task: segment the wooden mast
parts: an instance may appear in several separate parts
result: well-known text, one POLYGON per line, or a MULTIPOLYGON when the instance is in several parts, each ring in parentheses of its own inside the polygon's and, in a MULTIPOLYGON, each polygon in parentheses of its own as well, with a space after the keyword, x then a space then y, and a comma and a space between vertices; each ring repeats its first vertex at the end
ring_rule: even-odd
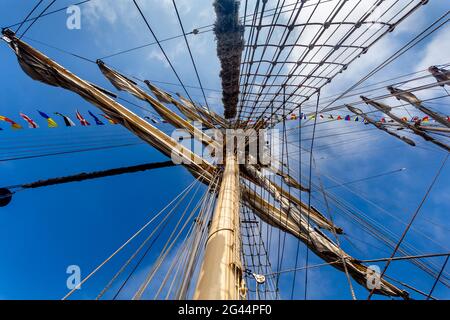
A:
MULTIPOLYGON (((237 157, 233 146, 228 145, 225 152, 224 167, 221 185, 210 227, 205 249, 205 253, 193 299, 200 300, 238 300, 245 296, 245 286, 242 275, 242 270, 240 240, 240 192, 239 167, 237 157)), ((243 28, 239 20, 239 2, 235 0, 216 0, 214 4, 216 19, 214 30, 217 40, 217 52, 221 65, 221 72, 224 110, 224 115, 227 120, 236 117, 237 105, 239 97, 239 72, 244 45, 243 38, 243 28)))
POLYGON ((199 300, 238 300, 245 296, 245 287, 242 275, 242 266, 240 254, 240 222, 239 218, 240 206, 239 181, 239 168, 236 155, 232 152, 228 152, 225 161, 225 165, 221 185, 206 244, 204 259, 201 267, 197 284, 194 295, 194 299, 199 300))

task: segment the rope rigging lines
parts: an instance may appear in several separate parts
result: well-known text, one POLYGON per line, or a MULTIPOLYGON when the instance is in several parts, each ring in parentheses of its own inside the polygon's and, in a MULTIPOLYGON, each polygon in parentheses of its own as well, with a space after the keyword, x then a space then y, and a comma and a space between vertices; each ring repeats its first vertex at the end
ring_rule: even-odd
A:
MULTIPOLYGON (((328 83, 360 55, 365 52, 404 19, 421 6, 422 1, 402 6, 383 4, 379 1, 367 10, 362 9, 363 15, 359 15, 354 12, 361 1, 343 18, 338 14, 345 8, 346 1, 340 1, 333 7, 320 7, 321 3, 319 0, 309 12, 304 9, 301 4, 295 17, 290 17, 287 23, 283 24, 283 29, 279 43, 275 47, 273 57, 266 64, 262 63, 266 49, 264 41, 260 45, 265 48, 258 58, 250 58, 244 62, 250 64, 256 60, 261 62, 256 69, 247 75, 254 77, 250 84, 241 82, 242 89, 240 114, 244 119, 257 121, 262 120, 268 121, 280 108, 279 103, 274 108, 274 112, 269 112, 273 105, 276 97, 281 94, 281 87, 291 84, 296 86, 289 87, 288 104, 295 94, 304 98, 300 103, 307 101, 311 95, 328 83), (377 28, 364 28, 363 25, 375 10, 376 7, 380 13, 380 19, 385 19, 392 26, 377 28), (287 40, 294 31, 297 18, 306 22, 297 33, 294 43, 287 54, 283 54, 287 40), (325 12, 328 16, 319 28, 309 27, 316 12, 325 12), (351 48, 340 49, 350 41, 351 46, 356 46, 348 57, 342 58, 340 57, 351 48), (296 65, 290 68, 284 68, 287 60, 297 61, 296 65), (352 27, 346 29, 344 23, 353 18, 352 27), (259 100, 269 97, 269 102, 262 105, 258 105, 259 100), (266 73, 258 71, 260 65, 266 65, 266 73), (338 18, 342 19, 334 29, 333 21, 338 18), (255 96, 257 101, 249 103, 250 95, 255 96), (314 58, 321 55, 322 57, 315 66, 314 58), (319 44, 320 38, 327 38, 323 44, 319 44), (302 43, 305 47, 297 47, 296 43, 302 43), (306 94, 298 93, 308 88, 306 94), (327 62, 339 63, 329 70, 334 65, 327 62), (305 36, 310 42, 305 44, 305 36), (365 38, 361 37, 366 34, 370 34, 365 38), (246 90, 243 86, 251 88, 246 90), (334 56, 334 60, 328 60, 334 56), (327 75, 322 74, 329 71, 327 75), (343 35, 339 38, 339 33, 343 35), (331 43, 326 41, 335 41, 331 43)), ((260 29, 255 24, 256 34, 261 33, 260 29)), ((255 42, 251 45, 256 49, 259 44, 255 42)), ((290 111, 295 110, 291 106, 290 111)))
MULTIPOLYGON (((393 1, 375 0, 368 1, 358 0, 272 1, 274 8, 265 0, 244 0, 242 6, 234 0, 215 0, 214 7, 217 18, 215 23, 186 32, 182 7, 172 0, 174 19, 182 34, 159 39, 140 0, 129 1, 155 41, 106 55, 103 60, 156 45, 179 83, 158 81, 163 84, 182 87, 187 98, 179 95, 177 101, 171 94, 136 76, 129 76, 107 66, 99 59, 92 59, 38 40, 33 41, 89 63, 95 63, 115 88, 150 104, 152 109, 101 88, 79 77, 21 40, 38 19, 64 10, 60 9, 49 12, 54 0, 35 17, 31 17, 44 1, 39 1, 18 25, 17 32, 30 22, 20 37, 4 29, 4 39, 14 51, 23 70, 33 79, 74 92, 100 109, 110 118, 132 132, 132 136, 115 130, 75 137, 60 136, 62 141, 47 141, 45 131, 42 136, 23 140, 14 148, 0 147, 0 162, 104 150, 148 144, 167 157, 182 144, 169 135, 173 128, 201 134, 200 145, 224 146, 191 123, 203 119, 208 129, 280 128, 280 155, 276 159, 270 148, 263 151, 273 158, 269 166, 246 163, 235 167, 240 204, 239 228, 232 229, 237 256, 232 270, 245 285, 235 288, 240 298, 265 299, 296 298, 302 290, 304 300, 311 298, 311 270, 324 266, 334 267, 344 275, 352 300, 361 296, 355 283, 365 288, 368 263, 387 262, 380 276, 381 286, 368 293, 408 299, 406 288, 432 300, 438 283, 448 286, 448 253, 424 254, 420 245, 405 239, 410 232, 442 247, 438 240, 412 225, 443 169, 448 157, 448 120, 445 114, 449 96, 445 86, 450 84, 446 64, 404 74, 361 86, 370 78, 447 24, 449 11, 442 15, 424 30, 345 91, 322 96, 322 90, 372 47, 428 1, 422 0, 393 1), (416 152, 444 155, 444 160, 421 203, 409 222, 349 186, 392 176, 405 169, 399 164, 390 169, 366 172, 349 179, 327 174, 322 166, 344 163, 341 157, 361 155, 366 149, 333 155, 333 148, 346 148, 353 143, 373 143, 373 150, 390 150, 408 145, 386 144, 386 135, 375 133, 379 128, 420 149, 416 152), (205 88, 190 36, 215 31, 222 89, 205 88), (385 273, 392 261, 408 261, 435 281, 424 291, 385 273), (186 85, 162 43, 180 39, 194 71, 191 78, 199 85, 186 85), (326 118, 322 113, 347 108, 373 127, 349 123, 349 130, 337 128, 336 119, 326 118), (161 129, 119 103, 118 100, 141 110, 150 118, 155 115, 169 124, 161 129), (363 251, 361 259, 354 258, 353 231, 367 243, 375 244, 369 251, 363 251), (214 113, 208 91, 222 94, 224 117, 214 113), (413 133, 441 147, 447 152, 409 139, 413 133), (376 250, 392 252, 390 258, 372 259, 376 250), (192 89, 199 90, 205 106, 193 101, 192 89), (397 222, 406 228, 399 239, 396 229, 390 228, 397 222), (382 223, 374 214, 392 218, 393 224, 382 223), (424 113, 436 121, 429 123, 418 117, 424 113), (427 258, 447 257, 443 265, 427 258), (396 98, 402 101, 387 105, 382 101, 396 98), (343 191, 360 202, 354 203, 342 195, 343 191), (405 111, 414 123, 398 116, 405 111), (370 121, 373 113, 382 116, 381 120, 370 121), (311 254, 325 262, 313 263, 311 254), (148 85, 145 90, 131 78, 148 85), (288 119, 298 110, 300 117, 288 119), (297 126, 287 120, 299 120, 297 126), (305 278, 296 278, 300 270, 305 278)), ((132 299, 186 299, 191 297, 204 256, 211 222, 224 174, 221 164, 212 161, 212 154, 204 156, 183 147, 180 152, 184 166, 195 180, 82 280, 79 286, 84 284, 127 248, 131 251, 107 280, 95 299, 119 299, 132 293, 132 299)), ((7 201, 17 191, 51 185, 172 166, 169 161, 73 175, 0 188, 0 204, 7 201)), ((62 299, 75 295, 76 287, 62 299)))

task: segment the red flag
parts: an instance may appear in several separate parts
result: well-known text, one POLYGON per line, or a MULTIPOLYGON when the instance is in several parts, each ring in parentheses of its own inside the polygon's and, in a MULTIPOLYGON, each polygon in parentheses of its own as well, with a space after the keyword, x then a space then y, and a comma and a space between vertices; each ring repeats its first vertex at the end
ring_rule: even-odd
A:
POLYGON ((17 123, 9 118, 8 118, 4 116, 0 116, 0 120, 3 121, 7 122, 12 125, 10 126, 14 129, 22 129, 22 127, 17 123))
POLYGON ((29 128, 39 128, 38 124, 32 119, 28 116, 22 113, 20 113, 20 115, 24 120, 28 122, 29 128))
POLYGON ((90 126, 90 123, 82 116, 78 110, 77 109, 76 116, 77 118, 80 122, 82 126, 90 126))

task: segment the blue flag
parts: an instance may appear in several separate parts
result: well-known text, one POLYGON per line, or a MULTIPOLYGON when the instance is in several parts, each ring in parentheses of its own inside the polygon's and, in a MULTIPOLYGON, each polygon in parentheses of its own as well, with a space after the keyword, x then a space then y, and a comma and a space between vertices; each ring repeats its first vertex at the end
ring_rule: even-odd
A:
POLYGON ((88 112, 92 118, 93 118, 97 125, 104 125, 104 123, 96 116, 90 111, 88 111, 88 112))

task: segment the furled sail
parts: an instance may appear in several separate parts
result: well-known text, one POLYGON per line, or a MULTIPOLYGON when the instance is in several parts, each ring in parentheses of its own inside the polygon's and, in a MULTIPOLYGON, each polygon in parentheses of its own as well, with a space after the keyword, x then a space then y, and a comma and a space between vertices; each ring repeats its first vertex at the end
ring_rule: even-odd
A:
POLYGON ((162 117, 169 123, 173 125, 177 128, 185 129, 195 138, 216 149, 220 148, 219 144, 207 135, 201 130, 179 116, 158 101, 153 98, 143 90, 133 81, 129 79, 125 76, 105 65, 102 61, 98 60, 97 63, 100 69, 107 79, 119 90, 128 92, 140 99, 149 103, 155 110, 162 117))
POLYGON ((402 126, 411 130, 415 134, 422 137, 425 140, 431 142, 436 145, 446 150, 446 151, 450 151, 450 146, 437 140, 420 129, 400 118, 391 112, 392 108, 389 106, 384 104, 377 101, 372 100, 361 95, 361 99, 366 103, 374 107, 387 115, 402 126))
POLYGON ((267 190, 268 190, 273 197, 280 203, 282 209, 286 215, 291 215, 294 220, 300 221, 301 217, 309 217, 318 227, 339 233, 342 233, 342 229, 337 227, 330 221, 320 214, 315 210, 308 211, 308 207, 299 201, 292 201, 294 197, 283 191, 283 189, 279 187, 267 178, 263 176, 261 172, 252 166, 245 166, 245 172, 249 175, 267 190))
MULTIPOLYGON (((306 220, 302 218, 300 222, 296 221, 290 216, 283 211, 269 203, 247 187, 243 187, 243 199, 248 206, 265 222, 271 225, 291 234, 296 237, 308 246, 314 253, 332 266, 342 271, 346 270, 342 259, 345 260, 346 265, 349 275, 362 286, 367 287, 367 283, 368 267, 365 266, 356 259, 348 255, 327 237, 322 233, 316 229, 311 227, 306 220)), ((388 296, 401 297, 405 299, 409 298, 409 294, 381 278, 380 289, 375 289, 374 293, 388 296)))
POLYGON ((110 118, 124 126, 139 137, 166 155, 171 156, 173 150, 177 150, 178 157, 185 160, 186 166, 194 173, 201 172, 201 175, 209 179, 214 174, 215 170, 211 164, 182 146, 159 130, 123 106, 112 99, 102 91, 98 89, 87 81, 81 79, 16 37, 13 32, 7 30, 3 30, 4 40, 7 41, 16 54, 19 63, 24 72, 34 79, 52 86, 64 88, 77 94, 99 108, 110 118))
POLYGON ((429 116, 431 117, 439 123, 449 128, 450 128, 450 122, 446 118, 430 109, 424 106, 422 101, 416 96, 410 92, 389 86, 387 88, 397 99, 402 100, 410 104, 429 116))
POLYGON ((394 132, 388 129, 381 123, 374 120, 368 116, 361 110, 357 108, 347 105, 347 108, 353 113, 364 118, 366 122, 373 125, 377 128, 395 137, 412 146, 416 146, 415 142, 408 138, 404 136, 401 136, 394 132))
POLYGON ((223 128, 229 127, 228 126, 228 122, 219 115, 213 111, 212 110, 208 110, 201 106, 198 106, 194 104, 179 93, 177 93, 177 95, 184 105, 188 107, 192 110, 200 114, 204 119, 208 119, 211 122, 223 128))
MULTIPOLYGON (((166 155, 171 155, 172 150, 180 150, 179 156, 185 160, 183 163, 195 177, 202 177, 204 182, 208 183, 212 181, 217 169, 211 164, 182 146, 159 130, 123 106, 112 99, 106 94, 88 82, 78 77, 19 39, 11 31, 3 30, 4 38, 14 51, 23 70, 34 79, 53 86, 64 88, 77 94, 102 110, 107 116, 121 124, 140 138, 166 155)), ((359 283, 364 286, 366 285, 366 277, 368 268, 344 252, 321 232, 311 226, 303 216, 297 221, 283 211, 270 204, 248 188, 244 187, 242 194, 244 201, 266 222, 290 233, 301 240, 315 253, 331 265, 342 271, 344 266, 341 260, 345 260, 350 275, 359 283)), ((382 279, 380 289, 374 292, 390 296, 399 296, 407 298, 407 293, 397 288, 388 282, 382 279)))
POLYGON ((441 85, 443 88, 445 85, 450 86, 450 71, 447 70, 442 68, 439 68, 435 66, 432 66, 428 69, 429 71, 441 85))
POLYGON ((208 119, 203 117, 197 112, 193 110, 186 105, 177 101, 168 93, 152 84, 150 81, 146 80, 144 81, 149 88, 158 99, 161 102, 173 104, 186 118, 192 121, 196 121, 200 122, 204 125, 209 128, 214 128, 214 126, 208 119))

